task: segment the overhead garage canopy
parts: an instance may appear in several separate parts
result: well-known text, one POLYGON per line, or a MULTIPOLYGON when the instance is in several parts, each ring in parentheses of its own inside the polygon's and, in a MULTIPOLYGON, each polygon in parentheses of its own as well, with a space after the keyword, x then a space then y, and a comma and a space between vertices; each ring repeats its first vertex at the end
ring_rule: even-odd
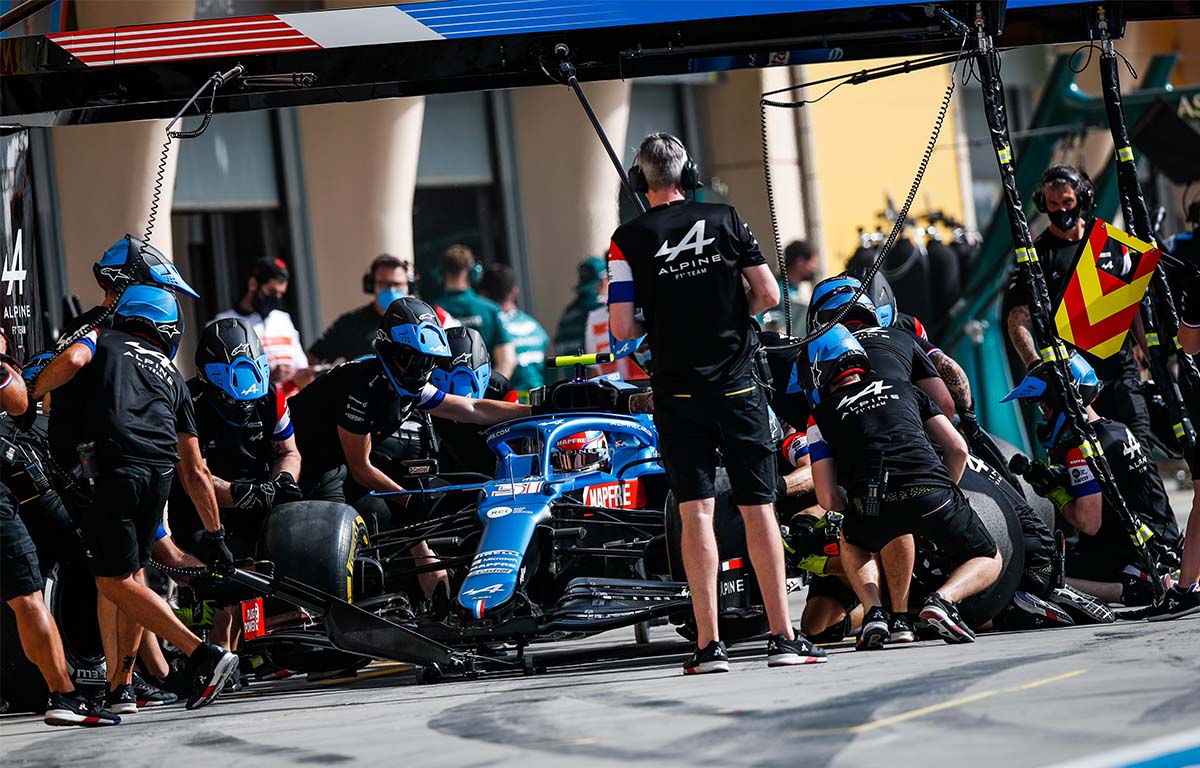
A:
MULTIPOLYGON (((446 0, 371 7, 205 20, 0 39, 0 123, 11 125, 63 125, 171 117, 211 72, 243 64, 249 77, 312 72, 316 83, 306 88, 270 86, 246 79, 222 91, 214 106, 219 113, 323 103, 550 84, 558 44, 566 44, 581 81, 955 51, 961 39, 941 12, 972 25, 980 8, 986 30, 1003 46, 1039 45, 1087 39, 1087 18, 1094 4, 1064 0, 1011 0, 1007 3, 953 1, 938 3, 838 0, 446 0)), ((1200 17, 1200 0, 1143 0, 1106 4, 1111 17, 1121 20, 1200 17)))

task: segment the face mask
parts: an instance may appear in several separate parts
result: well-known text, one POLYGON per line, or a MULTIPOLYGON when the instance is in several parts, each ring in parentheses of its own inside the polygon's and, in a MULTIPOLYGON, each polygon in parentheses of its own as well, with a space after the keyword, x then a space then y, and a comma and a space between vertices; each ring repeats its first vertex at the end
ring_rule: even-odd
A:
POLYGON ((257 313, 265 319, 271 312, 281 308, 282 302, 280 297, 273 295, 256 293, 252 299, 252 306, 257 313))
POLYGON ((379 308, 385 311, 395 301, 408 295, 406 290, 398 289, 388 288, 379 291, 377 295, 377 304, 379 308))
POLYGON ((1074 229, 1079 220, 1079 212, 1078 207, 1070 209, 1064 209, 1048 212, 1047 216, 1050 222, 1060 231, 1067 232, 1074 229))

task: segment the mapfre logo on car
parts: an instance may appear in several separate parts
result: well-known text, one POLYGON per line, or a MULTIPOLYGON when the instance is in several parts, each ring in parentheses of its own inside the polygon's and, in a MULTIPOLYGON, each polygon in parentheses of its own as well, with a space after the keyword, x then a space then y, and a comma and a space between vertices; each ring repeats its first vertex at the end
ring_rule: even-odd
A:
POLYGON ((630 481, 606 483, 588 487, 584 489, 583 500, 584 505, 612 508, 634 508, 643 506, 645 502, 645 493, 637 480, 630 481))

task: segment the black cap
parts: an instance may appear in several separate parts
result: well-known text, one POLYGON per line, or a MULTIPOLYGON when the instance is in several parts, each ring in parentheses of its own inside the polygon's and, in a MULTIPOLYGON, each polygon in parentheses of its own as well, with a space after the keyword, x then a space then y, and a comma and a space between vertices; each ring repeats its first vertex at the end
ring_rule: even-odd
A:
POLYGON ((275 280, 287 281, 289 277, 287 265, 281 258, 264 257, 255 261, 250 270, 250 276, 256 279, 260 284, 275 280))

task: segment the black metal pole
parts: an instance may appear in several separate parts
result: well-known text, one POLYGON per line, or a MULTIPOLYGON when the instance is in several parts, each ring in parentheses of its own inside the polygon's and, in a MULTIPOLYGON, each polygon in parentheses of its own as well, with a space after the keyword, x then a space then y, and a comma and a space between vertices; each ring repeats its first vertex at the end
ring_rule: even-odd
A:
POLYGON ((54 0, 29 0, 19 5, 0 16, 0 34, 8 30, 8 29, 54 2, 54 0))
POLYGON ((1051 384, 1055 393, 1064 404, 1069 427, 1080 442, 1080 450, 1101 487, 1105 500, 1114 507, 1124 523, 1146 571, 1152 575, 1156 597, 1160 598, 1164 588, 1154 558, 1145 543, 1153 533, 1126 504, 1088 419, 1086 411, 1069 371, 1070 353, 1053 332, 1049 292, 1023 208, 1017 182, 1012 146, 1008 133, 1006 108, 998 54, 979 19, 977 23, 980 79, 984 103, 984 110, 997 160, 1019 273, 1029 289, 1032 332, 1042 360, 1050 364, 1051 384))
MULTIPOLYGON (((1177 355, 1180 374, 1179 384, 1172 376, 1168 365, 1170 352, 1177 347, 1178 316, 1170 289, 1162 270, 1157 268, 1151 278, 1150 289, 1140 308, 1141 315, 1145 326, 1150 363, 1155 382, 1162 395, 1183 454, 1193 474, 1196 468, 1193 464, 1196 434, 1185 403, 1200 391, 1200 373, 1191 357, 1179 351, 1177 355)), ((1123 108, 1117 55, 1114 49, 1104 8, 1097 10, 1097 25, 1101 33, 1100 75, 1107 117, 1117 159, 1117 174, 1120 202, 1126 225, 1136 237, 1150 243, 1155 243, 1154 229, 1142 191, 1123 108)))

